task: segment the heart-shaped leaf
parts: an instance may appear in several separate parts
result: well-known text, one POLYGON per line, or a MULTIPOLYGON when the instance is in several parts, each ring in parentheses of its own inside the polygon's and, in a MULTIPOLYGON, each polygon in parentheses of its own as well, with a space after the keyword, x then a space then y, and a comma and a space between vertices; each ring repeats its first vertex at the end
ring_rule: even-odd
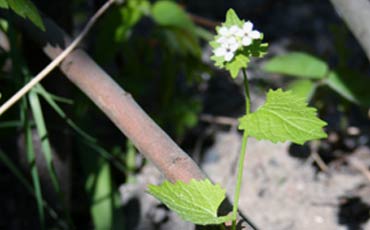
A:
POLYGON ((225 216, 217 217, 217 211, 221 203, 225 198, 225 190, 219 185, 214 185, 208 180, 192 180, 187 184, 181 181, 177 181, 175 184, 165 181, 159 186, 149 185, 149 193, 153 195, 185 220, 199 225, 216 224, 220 224, 225 222, 231 220, 231 216, 225 216))
POLYGON ((266 103, 255 112, 244 116, 240 120, 239 128, 247 131, 249 135, 259 139, 266 139, 275 143, 278 142, 291 141, 298 144, 302 144, 307 141, 327 137, 326 133, 321 128, 327 124, 316 116, 316 108, 308 107, 305 99, 295 95, 290 91, 285 92, 280 89, 276 90, 270 90, 267 95, 266 103))

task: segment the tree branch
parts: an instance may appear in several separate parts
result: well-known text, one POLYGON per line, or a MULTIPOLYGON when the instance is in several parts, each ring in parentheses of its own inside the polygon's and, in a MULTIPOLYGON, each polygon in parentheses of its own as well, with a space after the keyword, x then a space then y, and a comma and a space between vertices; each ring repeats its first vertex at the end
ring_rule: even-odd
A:
POLYGON ((330 0, 337 11, 345 22, 356 38, 365 52, 370 61, 370 23, 367 22, 370 18, 370 4, 369 0, 330 0))
MULTIPOLYGON (((109 118, 134 144, 145 157, 153 162, 166 178, 173 182, 177 180, 181 180, 187 182, 191 179, 204 179, 205 177, 202 171, 188 155, 182 150, 177 145, 141 108, 135 101, 130 94, 126 92, 103 70, 82 50, 78 49, 71 52, 60 64, 60 68, 67 78, 73 83, 93 101, 109 118)), ((44 17, 44 22, 47 32, 43 32, 31 24, 20 20, 19 24, 31 39, 40 44, 45 54, 53 60, 64 51, 62 50, 69 45, 72 40, 58 26, 48 19, 44 17)))

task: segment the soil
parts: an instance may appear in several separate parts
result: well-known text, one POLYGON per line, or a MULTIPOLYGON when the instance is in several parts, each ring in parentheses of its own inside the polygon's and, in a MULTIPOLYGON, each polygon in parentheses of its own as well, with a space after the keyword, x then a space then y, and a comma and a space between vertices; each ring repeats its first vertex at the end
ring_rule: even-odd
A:
MULTIPOLYGON (((289 155, 289 144, 273 144, 269 142, 250 139, 244 172, 244 178, 241 193, 240 208, 259 229, 271 229, 280 230, 297 229, 301 230, 318 229, 332 230, 343 229, 370 229, 370 220, 369 216, 370 206, 370 182, 368 178, 354 169, 336 168, 330 167, 326 173, 317 171, 313 165, 314 161, 312 157, 302 160, 294 158, 289 155)), ((241 138, 239 134, 234 132, 221 132, 216 135, 215 145, 208 149, 205 156, 204 169, 213 180, 220 183, 227 188, 228 193, 232 198, 234 182, 235 160, 238 154, 241 138)), ((358 153, 367 155, 367 162, 370 157, 370 151, 368 147, 358 149, 358 153)))

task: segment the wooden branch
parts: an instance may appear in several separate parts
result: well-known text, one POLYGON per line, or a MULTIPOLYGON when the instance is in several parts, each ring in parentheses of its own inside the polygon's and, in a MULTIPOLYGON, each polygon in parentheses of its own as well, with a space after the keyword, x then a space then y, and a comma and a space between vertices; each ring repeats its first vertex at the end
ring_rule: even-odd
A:
POLYGON ((330 0, 337 11, 342 18, 345 22, 356 38, 365 52, 370 62, 370 25, 369 21, 370 17, 370 4, 369 0, 330 0))
MULTIPOLYGON (((141 108, 135 101, 130 94, 126 92, 80 48, 71 52, 60 64, 60 68, 67 78, 73 83, 93 101, 109 118, 134 144, 145 157, 154 163, 154 164, 164 175, 168 179, 173 182, 179 180, 187 182, 191 179, 204 179, 205 175, 190 157, 182 150, 177 145, 141 108)), ((31 39, 40 44, 45 54, 53 60, 70 44, 71 40, 58 26, 48 19, 44 18, 46 32, 43 32, 31 24, 20 20, 19 24, 31 39)))

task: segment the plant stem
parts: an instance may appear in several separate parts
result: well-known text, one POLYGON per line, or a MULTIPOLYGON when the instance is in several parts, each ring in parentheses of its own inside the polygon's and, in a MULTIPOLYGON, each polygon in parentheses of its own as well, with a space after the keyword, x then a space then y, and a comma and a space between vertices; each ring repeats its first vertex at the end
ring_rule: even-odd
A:
POLYGON ((249 85, 247 77, 246 70, 244 67, 242 71, 243 72, 244 84, 245 95, 246 109, 246 114, 247 116, 250 112, 250 100, 249 85))
MULTIPOLYGON (((243 169, 246 152, 247 142, 248 138, 248 134, 247 130, 244 130, 242 141, 242 143, 239 160, 238 165, 237 179, 234 197, 233 212, 233 217, 232 230, 236 230, 236 221, 238 208, 238 204, 240 195, 241 186, 243 174, 243 169)), ((250 101, 249 86, 246 71, 247 70, 243 69, 244 85, 245 92, 246 110, 246 114, 247 116, 250 112, 250 101)))

